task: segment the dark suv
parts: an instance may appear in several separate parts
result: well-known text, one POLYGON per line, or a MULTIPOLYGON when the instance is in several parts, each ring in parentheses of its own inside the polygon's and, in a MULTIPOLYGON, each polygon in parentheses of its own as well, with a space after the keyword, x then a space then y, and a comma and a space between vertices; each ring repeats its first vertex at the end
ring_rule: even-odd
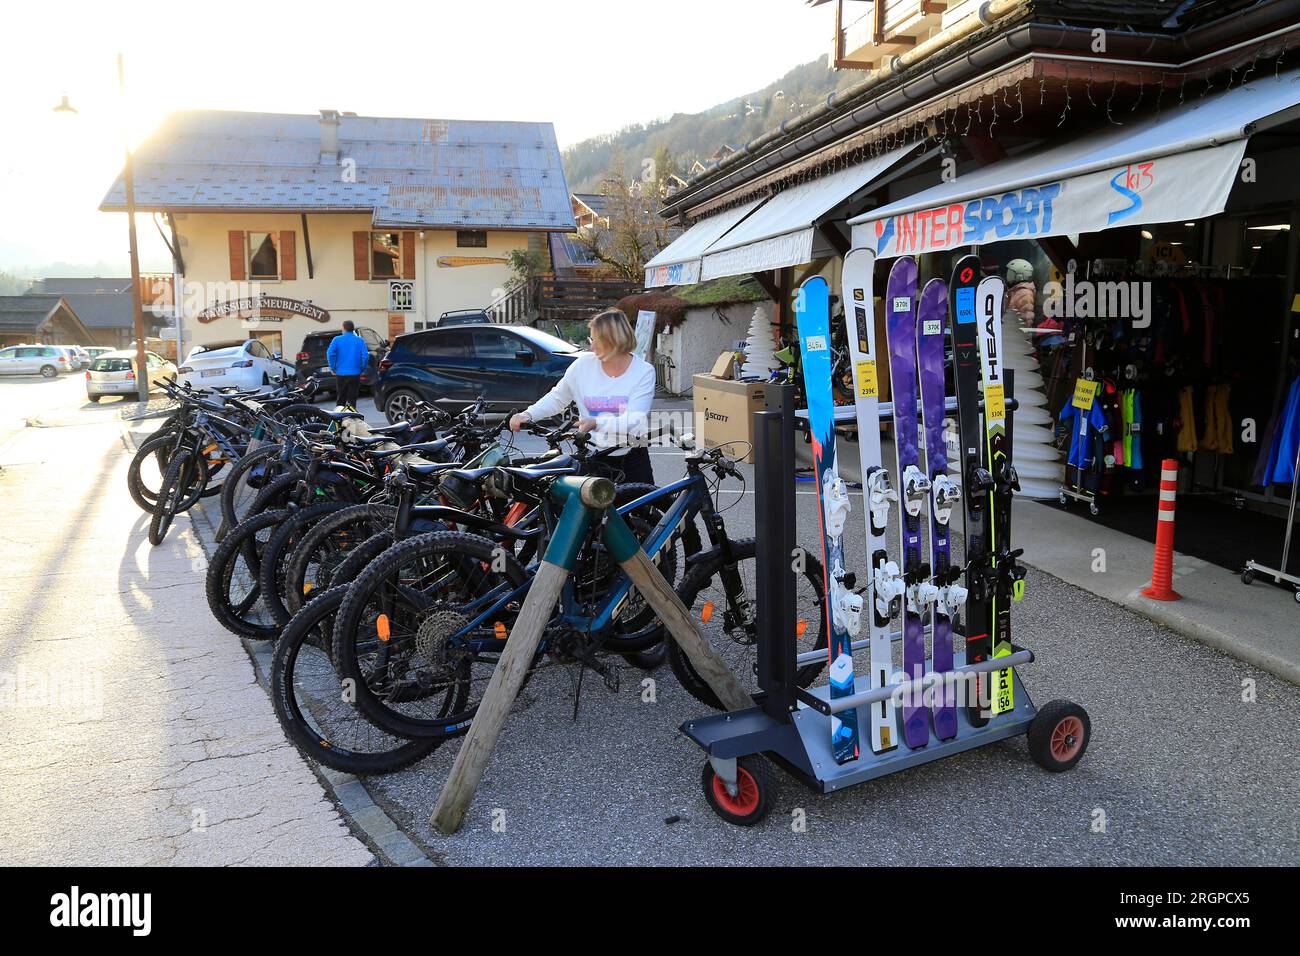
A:
POLYGON ((484 309, 466 309, 446 312, 442 313, 436 327, 446 327, 458 325, 485 324, 491 323, 491 318, 484 309))
POLYGON ((502 412, 530 405, 555 385, 580 352, 577 347, 562 339, 525 325, 473 325, 431 329, 398 336, 381 364, 375 402, 392 423, 403 419, 416 399, 458 408, 469 404, 481 396, 487 400, 489 411, 502 412))
MULTIPOLYGON (((300 350, 297 354, 295 365, 297 379, 301 381, 312 375, 321 375, 322 392, 332 392, 335 387, 331 375, 323 372, 327 365, 327 352, 330 342, 342 331, 337 329, 309 333, 304 339, 300 350)), ((373 330, 365 327, 357 327, 356 331, 366 344, 369 351, 369 359, 360 379, 360 384, 363 390, 374 385, 377 379, 378 366, 389 344, 373 330)))

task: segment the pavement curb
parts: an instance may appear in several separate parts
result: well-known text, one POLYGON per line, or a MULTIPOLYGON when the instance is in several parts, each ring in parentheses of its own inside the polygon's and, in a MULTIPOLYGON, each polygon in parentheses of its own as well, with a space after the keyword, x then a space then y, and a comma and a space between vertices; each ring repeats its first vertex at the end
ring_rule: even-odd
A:
POLYGON ((1232 635, 1194 620, 1180 613, 1176 602, 1160 602, 1142 596, 1139 587, 1129 594, 1120 605, 1186 637, 1191 638, 1243 662, 1250 664, 1293 684, 1300 684, 1300 665, 1249 645, 1232 635))
MULTIPOLYGON (((406 867, 437 866, 430 851, 410 838, 397 822, 375 801, 364 779, 321 766, 303 757, 354 834, 368 847, 381 864, 406 867)), ((241 638, 241 643, 252 664, 256 681, 270 699, 269 675, 274 646, 273 641, 252 641, 241 638)), ((204 553, 205 561, 210 561, 214 550, 216 529, 201 502, 189 511, 195 539, 204 553)), ((124 442, 132 455, 138 450, 140 443, 124 421, 122 431, 124 442)))

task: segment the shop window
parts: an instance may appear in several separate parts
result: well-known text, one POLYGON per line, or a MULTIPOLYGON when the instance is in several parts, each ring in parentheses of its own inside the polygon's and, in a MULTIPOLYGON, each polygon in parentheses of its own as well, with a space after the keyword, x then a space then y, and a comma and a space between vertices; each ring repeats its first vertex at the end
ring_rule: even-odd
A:
POLYGON ((402 273, 400 233, 376 232, 371 234, 371 279, 401 278, 402 273))
POLYGON ((457 246, 460 248, 487 248, 487 232, 478 230, 457 230, 457 246))
POLYGON ((249 258, 248 275, 250 279, 280 279, 279 256, 273 233, 259 232, 247 232, 249 258))

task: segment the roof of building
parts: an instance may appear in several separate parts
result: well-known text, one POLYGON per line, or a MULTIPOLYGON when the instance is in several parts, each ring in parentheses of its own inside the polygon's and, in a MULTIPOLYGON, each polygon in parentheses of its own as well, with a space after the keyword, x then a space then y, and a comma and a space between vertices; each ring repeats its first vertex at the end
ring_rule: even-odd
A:
POLYGON ((62 298, 72 309, 88 329, 130 329, 134 327, 132 298, 128 284, 127 290, 115 292, 49 293, 35 293, 31 296, 48 300, 62 298))
POLYGON ((130 277, 45 277, 33 279, 27 294, 56 293, 60 294, 71 293, 117 293, 130 291, 131 281, 130 277))
POLYGON ((606 216, 609 203, 609 196, 598 193, 574 193, 573 197, 593 212, 597 216, 606 216))
POLYGON ((56 296, 34 295, 18 295, 16 296, 0 296, 0 332, 13 333, 37 333, 59 310, 64 310, 73 322, 84 327, 76 313, 63 298, 56 296))
MULTIPOLYGON (((140 209, 205 210, 369 211, 378 227, 572 230, 575 226, 555 131, 550 123, 360 117, 345 114, 338 117, 338 162, 322 161, 322 119, 318 116, 224 111, 186 111, 169 115, 135 154, 135 202, 140 209)), ((125 185, 119 176, 100 206, 108 212, 125 209, 125 185)))

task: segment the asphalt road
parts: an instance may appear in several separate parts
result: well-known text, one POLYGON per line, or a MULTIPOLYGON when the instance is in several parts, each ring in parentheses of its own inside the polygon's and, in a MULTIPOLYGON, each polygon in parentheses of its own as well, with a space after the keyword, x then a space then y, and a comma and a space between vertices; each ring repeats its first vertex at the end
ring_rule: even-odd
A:
MULTIPOLYGON (((627 669, 616 692, 588 673, 574 720, 575 674, 556 667, 531 680, 506 726, 462 832, 450 838, 433 833, 426 820, 459 743, 446 745, 411 770, 371 782, 392 813, 449 864, 875 864, 1142 865, 1293 864, 1300 850, 1300 800, 1293 785, 1300 774, 1300 697, 1293 686, 1036 570, 1028 578, 1028 595, 1012 616, 1014 638, 1038 656, 1021 674, 1035 704, 1066 697, 1084 705, 1092 716, 1093 740, 1084 760, 1070 772, 1050 775, 1033 763, 1020 737, 824 797, 783 776, 783 796, 766 823, 749 831, 723 823, 709 810, 701 791, 702 754, 677 728, 707 711, 682 690, 666 666, 655 674, 655 702, 643 702, 642 672, 627 669)), ((729 532, 755 535, 752 480, 744 492, 734 480, 721 491, 729 532)), ((810 484, 797 488, 798 527, 807 547, 817 548, 816 493, 810 484)), ((660 483, 685 473, 678 454, 664 449, 653 458, 660 483)), ((849 567, 864 566, 861 538, 849 541, 849 567)), ((861 497, 855 494, 853 522, 861 521, 861 497)))
MULTIPOLYGON (((1010 740, 827 796, 813 794, 782 774, 785 790, 766 823, 748 831, 722 823, 708 808, 699 787, 703 755, 677 728, 706 710, 681 689, 666 666, 655 675, 653 702, 646 702, 641 672, 625 668, 616 692, 589 672, 582 684, 579 712, 574 719, 575 673, 557 666, 532 679, 510 717, 461 833, 449 838, 433 833, 426 821, 459 744, 453 741, 410 770, 369 781, 374 796, 438 861, 450 864, 895 864, 1126 865, 1293 864, 1300 850, 1300 801, 1294 785, 1300 773, 1300 700, 1295 687, 1036 570, 1029 575, 1027 599, 1014 612, 1014 637, 1039 657, 1021 673, 1036 704, 1067 697, 1089 708, 1094 736, 1084 761, 1067 774, 1049 775, 1031 761, 1023 739, 1010 740)), ((732 535, 754 535, 752 481, 743 494, 735 482, 721 493, 732 535)), ((816 498, 811 485, 799 485, 798 524, 809 548, 816 546, 816 498)), ((38 401, 26 383, 0 381, 0 409, 15 401, 38 401)), ((662 451, 653 459, 661 483, 684 471, 675 452, 662 451)), ((848 563, 862 566, 861 544, 850 534, 848 563)), ((48 386, 68 391, 69 410, 77 407, 66 379, 48 386)), ((862 520, 858 495, 852 522, 862 520)))

